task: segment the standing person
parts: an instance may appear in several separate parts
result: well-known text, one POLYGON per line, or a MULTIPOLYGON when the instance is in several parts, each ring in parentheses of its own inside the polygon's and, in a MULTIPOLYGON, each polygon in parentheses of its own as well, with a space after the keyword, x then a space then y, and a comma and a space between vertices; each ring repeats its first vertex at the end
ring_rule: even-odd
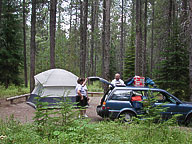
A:
POLYGON ((77 80, 76 93, 76 99, 77 105, 80 109, 80 115, 83 116, 87 117, 86 112, 85 106, 87 105, 87 93, 84 87, 85 86, 88 79, 89 78, 83 79, 84 78, 80 78, 77 80))
MULTIPOLYGON (((87 105, 86 105, 86 109, 89 106, 89 103, 88 102, 89 102, 89 97, 88 97, 88 88, 87 88, 86 84, 83 86, 83 88, 86 94, 86 98, 87 98, 87 105)), ((85 114, 85 117, 89 117, 85 114)), ((84 79, 84 81, 87 80, 83 78, 84 79)), ((85 112, 85 113, 87 113, 85 112)))
POLYGON ((120 74, 118 73, 115 74, 115 78, 114 81, 113 79, 111 83, 115 86, 122 85, 124 85, 125 87, 124 81, 120 79, 120 74))

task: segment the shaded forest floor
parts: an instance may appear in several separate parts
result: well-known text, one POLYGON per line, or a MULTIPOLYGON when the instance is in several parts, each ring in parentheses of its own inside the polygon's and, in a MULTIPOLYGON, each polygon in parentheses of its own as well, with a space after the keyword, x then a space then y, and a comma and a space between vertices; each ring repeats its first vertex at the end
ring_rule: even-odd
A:
MULTIPOLYGON (((14 101, 14 104, 9 104, 11 103, 4 98, 2 99, 0 99, 0 118, 6 120, 4 119, 8 118, 13 115, 14 117, 14 119, 18 120, 22 123, 26 123, 34 121, 33 120, 34 115, 35 117, 35 109, 30 106, 27 103, 26 105, 25 99, 19 99, 14 101)), ((87 114, 89 118, 90 118, 92 122, 99 121, 103 120, 102 119, 102 118, 98 116, 96 112, 96 108, 100 101, 101 97, 90 97, 90 103, 89 101, 90 106, 87 110, 87 114)))

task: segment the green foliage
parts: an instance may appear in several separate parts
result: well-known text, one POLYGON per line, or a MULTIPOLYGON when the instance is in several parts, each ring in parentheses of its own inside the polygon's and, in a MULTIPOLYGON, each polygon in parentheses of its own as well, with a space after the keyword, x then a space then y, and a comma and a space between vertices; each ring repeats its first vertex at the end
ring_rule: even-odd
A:
POLYGON ((4 85, 5 85, 6 89, 12 83, 18 85, 21 83, 19 76, 20 72, 20 69, 22 65, 23 60, 22 53, 22 29, 20 16, 17 12, 16 6, 17 6, 13 1, 9 0, 4 0, 3 3, 3 9, 2 14, 3 12, 3 17, 1 18, 0 29, 0 36, 1 34, 0 41, 0 75, 1 75, 0 79, 0 83, 4 85))
POLYGON ((175 21, 175 22, 172 29, 173 31, 167 41, 167 46, 166 44, 164 50, 161 54, 163 58, 163 59, 160 63, 160 69, 161 70, 157 71, 159 76, 157 82, 161 88, 166 89, 168 89, 169 88, 172 93, 172 94, 181 99, 186 100, 189 98, 189 89, 188 84, 189 86, 188 64, 188 52, 185 44, 183 43, 182 42, 180 36, 180 29, 177 21, 175 21))
POLYGON ((143 110, 143 114, 139 115, 138 114, 138 118, 136 118, 136 122, 138 122, 147 125, 150 130, 151 125, 153 125, 153 123, 156 123, 160 125, 161 126, 168 126, 172 125, 173 126, 177 125, 177 117, 181 116, 180 114, 174 115, 169 119, 167 120, 166 116, 163 115, 163 113, 165 113, 168 107, 165 107, 163 106, 167 104, 165 103, 163 103, 159 105, 155 105, 155 104, 158 100, 158 95, 153 95, 151 91, 149 89, 147 98, 142 101, 143 105, 142 112, 143 110))
POLYGON ((0 143, 8 144, 11 143, 21 144, 30 143, 30 144, 37 143, 41 143, 42 139, 41 136, 37 134, 34 128, 31 124, 27 124, 23 125, 17 121, 13 120, 13 117, 6 121, 0 120, 0 136, 5 136, 5 137, 0 139, 0 143))
POLYGON ((135 40, 136 36, 135 35, 135 10, 134 8, 132 3, 132 5, 131 14, 130 23, 131 23, 128 28, 130 29, 129 32, 127 39, 128 43, 125 50, 124 65, 124 69, 123 76, 125 80, 129 78, 134 76, 135 74, 135 40))
POLYGON ((40 102, 40 99, 42 98, 37 98, 37 102, 36 106, 37 108, 35 114, 34 120, 35 120, 36 131, 43 137, 50 139, 55 138, 57 138, 59 134, 67 129, 72 125, 76 125, 75 119, 76 121, 77 117, 78 110, 74 110, 74 106, 73 105, 68 98, 63 96, 58 101, 56 105, 52 106, 51 108, 49 107, 48 106, 49 103, 45 102, 40 102))
MULTIPOLYGON (((142 102, 143 104, 143 109, 144 113, 140 115, 139 114, 137 118, 134 118, 134 124, 137 124, 137 126, 142 127, 145 129, 145 133, 142 136, 146 139, 145 142, 146 143, 153 143, 152 141, 156 139, 157 140, 161 143, 173 143, 179 140, 172 135, 174 134, 170 134, 170 126, 177 126, 177 118, 182 115, 175 115, 171 118, 167 120, 163 120, 163 116, 162 113, 166 111, 167 108, 162 106, 165 104, 158 105, 154 105, 154 104, 157 100, 157 98, 156 97, 151 95, 151 90, 150 92, 149 90, 147 99, 142 102), (159 133, 159 137, 156 137, 156 134, 159 133)), ((178 134, 174 133, 172 130, 173 133, 177 135, 178 134)))
POLYGON ((177 127, 161 127, 157 124, 151 125, 151 132, 150 134, 146 132, 147 126, 145 125, 133 124, 129 125, 115 122, 111 121, 109 122, 105 121, 97 123, 90 123, 86 120, 76 120, 76 124, 70 126, 63 131, 58 130, 53 132, 53 136, 50 140, 46 137, 42 137, 35 129, 33 124, 21 124, 12 120, 6 121, 0 121, 0 136, 5 136, 4 138, 0 139, 0 143, 16 143, 23 144, 27 143, 31 144, 35 143, 40 144, 44 144, 48 143, 52 144, 59 143, 130 143, 135 144, 142 143, 146 144, 151 143, 162 143, 167 144, 167 143, 171 144, 180 143, 192 143, 192 134, 188 132, 177 127))
POLYGON ((102 92, 103 90, 102 85, 101 87, 101 82, 96 81, 98 82, 93 82, 93 84, 89 84, 88 87, 88 91, 93 92, 102 92))
POLYGON ((4 86, 0 85, 0 98, 3 98, 13 96, 20 95, 24 94, 29 93, 30 90, 28 90, 30 89, 23 86, 19 86, 11 85, 6 89, 4 86))
POLYGON ((135 58, 135 54, 134 50, 135 52, 135 47, 133 46, 131 47, 129 47, 126 52, 125 55, 125 59, 124 74, 123 72, 124 78, 125 80, 129 78, 134 76, 135 74, 135 62, 134 64, 135 58))

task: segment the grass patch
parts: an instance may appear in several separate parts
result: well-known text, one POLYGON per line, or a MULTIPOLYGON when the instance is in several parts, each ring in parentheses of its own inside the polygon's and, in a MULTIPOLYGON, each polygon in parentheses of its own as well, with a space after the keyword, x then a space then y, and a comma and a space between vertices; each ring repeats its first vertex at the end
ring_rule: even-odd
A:
MULTIPOLYGON (((54 131, 52 135, 56 135, 50 139, 44 135, 43 136, 38 133, 35 128, 35 124, 25 124, 23 125, 13 120, 10 120, 6 122, 0 120, 0 137, 1 135, 0 143, 7 143, 24 144, 26 143, 31 144, 35 143, 40 144, 44 144, 48 143, 52 144, 59 143, 104 143, 109 144, 107 143, 113 144, 118 143, 139 144, 137 143, 150 144, 158 143, 169 144, 181 143, 185 144, 192 143, 192 133, 187 132, 174 127, 170 128, 166 126, 162 128, 158 128, 158 125, 156 124, 153 125, 153 129, 149 134, 147 131, 146 125, 138 124, 124 124, 117 122, 112 121, 108 122, 105 121, 97 123, 90 123, 86 120, 76 119, 74 124, 69 127, 67 127, 62 131, 54 131)), ((50 135, 49 131, 47 131, 47 135, 50 135)), ((51 133, 51 128, 50 131, 51 133)))
POLYGON ((87 87, 88 87, 88 91, 93 92, 103 92, 103 89, 100 81, 96 81, 91 84, 88 84, 87 87))
POLYGON ((28 88, 27 88, 23 86, 19 86, 11 85, 6 89, 4 86, 0 85, 0 98, 4 98, 13 96, 25 94, 30 92, 29 86, 28 88))

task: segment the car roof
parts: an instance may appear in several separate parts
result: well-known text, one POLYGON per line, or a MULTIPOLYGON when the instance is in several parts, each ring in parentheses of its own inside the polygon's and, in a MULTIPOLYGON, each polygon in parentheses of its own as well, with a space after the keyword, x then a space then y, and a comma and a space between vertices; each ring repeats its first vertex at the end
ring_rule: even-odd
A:
POLYGON ((116 87, 113 89, 118 90, 141 90, 150 91, 148 90, 157 91, 164 91, 165 93, 165 90, 157 88, 141 87, 127 86, 125 87, 116 87))

